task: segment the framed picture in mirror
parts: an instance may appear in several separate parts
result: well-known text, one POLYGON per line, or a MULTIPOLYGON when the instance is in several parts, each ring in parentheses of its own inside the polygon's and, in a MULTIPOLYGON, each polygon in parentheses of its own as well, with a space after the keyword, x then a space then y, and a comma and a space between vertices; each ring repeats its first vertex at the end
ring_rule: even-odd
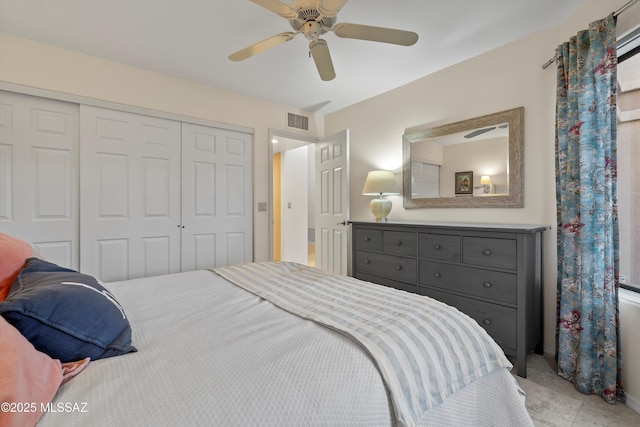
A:
POLYGON ((473 194, 473 171, 468 171, 464 172, 455 172, 455 195, 466 195, 473 194))

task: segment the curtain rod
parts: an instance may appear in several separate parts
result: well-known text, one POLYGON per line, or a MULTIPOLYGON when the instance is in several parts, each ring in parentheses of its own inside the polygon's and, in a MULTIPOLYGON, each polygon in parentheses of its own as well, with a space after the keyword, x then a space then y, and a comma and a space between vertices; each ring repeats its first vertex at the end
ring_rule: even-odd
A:
MULTIPOLYGON (((613 13, 614 17, 616 17, 621 14, 629 8, 639 1, 640 0, 631 0, 628 2, 613 13)), ((542 65, 542 69, 544 69, 548 68, 551 64, 555 62, 556 60, 555 55, 542 65)))

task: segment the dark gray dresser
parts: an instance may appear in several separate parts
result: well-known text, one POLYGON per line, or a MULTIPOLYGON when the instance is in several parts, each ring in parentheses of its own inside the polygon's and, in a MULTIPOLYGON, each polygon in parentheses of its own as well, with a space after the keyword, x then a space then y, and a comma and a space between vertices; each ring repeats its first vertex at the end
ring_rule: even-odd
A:
POLYGON ((549 226, 521 225, 432 223, 392 223, 352 222, 353 274, 356 278, 428 296, 454 306, 476 320, 495 340, 503 349, 507 355, 516 357, 517 375, 526 378, 526 356, 530 352, 542 353, 542 234, 549 226))

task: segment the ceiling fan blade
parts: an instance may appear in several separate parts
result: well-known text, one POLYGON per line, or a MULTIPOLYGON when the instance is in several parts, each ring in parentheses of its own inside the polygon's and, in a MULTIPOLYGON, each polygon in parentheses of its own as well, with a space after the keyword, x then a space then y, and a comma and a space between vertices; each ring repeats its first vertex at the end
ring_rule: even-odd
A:
POLYGON ((366 40, 408 46, 415 44, 418 39, 418 34, 408 31, 380 27, 346 23, 340 23, 335 25, 334 32, 338 37, 366 40))
POLYGON ((320 76, 323 81, 328 81, 333 80, 336 76, 332 61, 326 41, 322 39, 315 40, 317 41, 312 41, 309 46, 310 51, 315 63, 320 76))
POLYGON ((298 17, 298 13, 289 6, 277 0, 250 0, 258 5, 287 19, 294 19, 298 17))
POLYGON ((322 16, 327 17, 332 17, 336 16, 348 0, 320 0, 318 6, 318 10, 322 16))
POLYGON ((480 129, 475 130, 468 134, 464 135, 464 138, 472 138, 480 135, 493 130, 497 128, 495 127, 496 126, 492 127, 480 129))
POLYGON ((291 40, 297 34, 292 32, 283 32, 259 42, 233 53, 228 58, 232 61, 241 61, 283 43, 291 40))

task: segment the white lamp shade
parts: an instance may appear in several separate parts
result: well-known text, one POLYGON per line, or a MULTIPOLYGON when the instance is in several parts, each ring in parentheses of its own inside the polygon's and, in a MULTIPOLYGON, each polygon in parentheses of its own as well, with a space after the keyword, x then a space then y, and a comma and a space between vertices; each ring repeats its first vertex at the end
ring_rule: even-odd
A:
POLYGON ((391 171, 370 171, 367 176, 362 193, 364 195, 395 195, 399 194, 394 175, 391 171))
POLYGON ((490 176, 481 176, 480 183, 480 184, 485 185, 491 184, 491 180, 490 176))

